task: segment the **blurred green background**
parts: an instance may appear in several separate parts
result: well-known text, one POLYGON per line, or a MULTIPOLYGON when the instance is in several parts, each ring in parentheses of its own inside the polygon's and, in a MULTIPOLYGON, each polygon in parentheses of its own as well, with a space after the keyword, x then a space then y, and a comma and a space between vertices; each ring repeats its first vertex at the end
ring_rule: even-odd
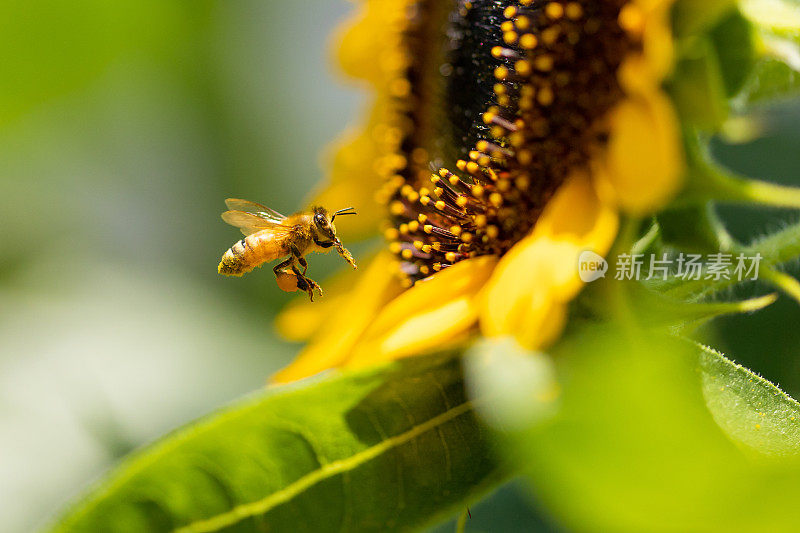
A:
MULTIPOLYGON (((278 290, 268 269, 242 279, 221 278, 215 271, 220 256, 239 234, 218 219, 226 196, 257 200, 286 213, 302 207, 309 191, 323 176, 319 162, 323 147, 358 116, 365 92, 338 79, 329 57, 330 32, 353 8, 343 0, 257 1, 84 0, 79 2, 7 0, 0 5, 0 376, 0 509, 4 532, 29 531, 126 452, 187 421, 262 385, 266 376, 289 360, 298 348, 277 340, 271 323, 276 311, 292 297, 278 290)), ((754 316, 724 319, 702 333, 711 343, 795 394, 800 395, 800 309, 785 297, 777 305, 754 316)), ((717 146, 721 157, 743 173, 787 183, 800 183, 800 111, 786 105, 768 113, 769 135, 746 146, 717 146)), ((531 531, 553 528, 526 508, 521 492, 511 485, 474 510, 470 531, 531 531)), ((781 211, 724 208, 735 234, 746 241, 798 217, 781 211)), ((318 279, 340 263, 334 258, 315 258, 310 270, 318 279)))

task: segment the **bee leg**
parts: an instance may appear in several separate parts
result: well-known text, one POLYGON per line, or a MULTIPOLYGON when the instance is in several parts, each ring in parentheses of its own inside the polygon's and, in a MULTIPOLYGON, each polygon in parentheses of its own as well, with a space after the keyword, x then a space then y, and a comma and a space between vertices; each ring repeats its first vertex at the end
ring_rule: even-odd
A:
POLYGON ((290 250, 292 254, 297 260, 299 264, 303 267, 303 276, 305 277, 308 268, 308 264, 306 260, 302 255, 299 250, 295 245, 291 245, 290 250))
POLYGON ((317 283, 300 272, 296 265, 292 264, 292 270, 297 278, 297 285, 298 289, 303 290, 307 292, 311 301, 313 302, 314 291, 318 290, 321 297, 323 294, 321 287, 317 283))
POLYGON ((292 265, 294 257, 290 257, 290 258, 276 265, 273 269, 274 274, 275 274, 277 278, 280 272, 280 271, 284 270, 291 265, 292 265))

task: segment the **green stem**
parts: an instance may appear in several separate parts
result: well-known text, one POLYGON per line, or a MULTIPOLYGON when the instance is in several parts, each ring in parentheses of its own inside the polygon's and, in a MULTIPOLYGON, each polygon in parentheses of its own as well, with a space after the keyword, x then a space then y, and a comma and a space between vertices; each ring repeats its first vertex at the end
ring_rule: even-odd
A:
POLYGON ((761 276, 777 288, 800 303, 800 283, 798 280, 787 274, 771 268, 767 267, 761 269, 761 276))
POLYGON ((459 517, 456 526, 456 533, 465 533, 467 520, 469 515, 469 511, 467 508, 459 517))

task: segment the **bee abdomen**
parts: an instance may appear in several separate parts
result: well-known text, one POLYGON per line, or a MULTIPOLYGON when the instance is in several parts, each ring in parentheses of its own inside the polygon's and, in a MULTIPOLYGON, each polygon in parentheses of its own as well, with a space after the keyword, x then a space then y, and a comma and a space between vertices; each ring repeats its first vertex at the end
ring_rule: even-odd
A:
POLYGON ((232 276, 240 276, 254 269, 259 264, 254 259, 253 249, 248 244, 246 239, 242 239, 236 243, 223 254, 221 261, 218 266, 218 272, 223 275, 232 276))

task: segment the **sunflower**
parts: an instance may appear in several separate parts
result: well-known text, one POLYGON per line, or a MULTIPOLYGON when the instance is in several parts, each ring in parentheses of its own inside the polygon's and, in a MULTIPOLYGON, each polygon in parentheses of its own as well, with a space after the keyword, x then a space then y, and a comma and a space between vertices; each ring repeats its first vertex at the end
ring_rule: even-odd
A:
POLYGON ((639 217, 656 212, 674 198, 682 184, 685 169, 679 120, 664 86, 674 65, 670 15, 672 0, 462 1, 451 3, 428 0, 368 0, 341 38, 340 62, 348 74, 369 81, 375 94, 363 131, 350 135, 334 156, 331 182, 318 201, 337 205, 361 198, 362 229, 383 223, 389 250, 381 251, 358 280, 341 283, 349 289, 317 308, 295 303, 279 318, 279 328, 291 339, 315 338, 296 361, 273 377, 276 382, 292 381, 336 366, 359 366, 422 353, 460 343, 478 332, 487 337, 513 336, 526 349, 544 349, 558 339, 566 323, 568 305, 583 288, 577 269, 579 255, 587 249, 605 256, 616 239, 621 215, 639 217), (363 193, 378 190, 374 200, 363 193))

